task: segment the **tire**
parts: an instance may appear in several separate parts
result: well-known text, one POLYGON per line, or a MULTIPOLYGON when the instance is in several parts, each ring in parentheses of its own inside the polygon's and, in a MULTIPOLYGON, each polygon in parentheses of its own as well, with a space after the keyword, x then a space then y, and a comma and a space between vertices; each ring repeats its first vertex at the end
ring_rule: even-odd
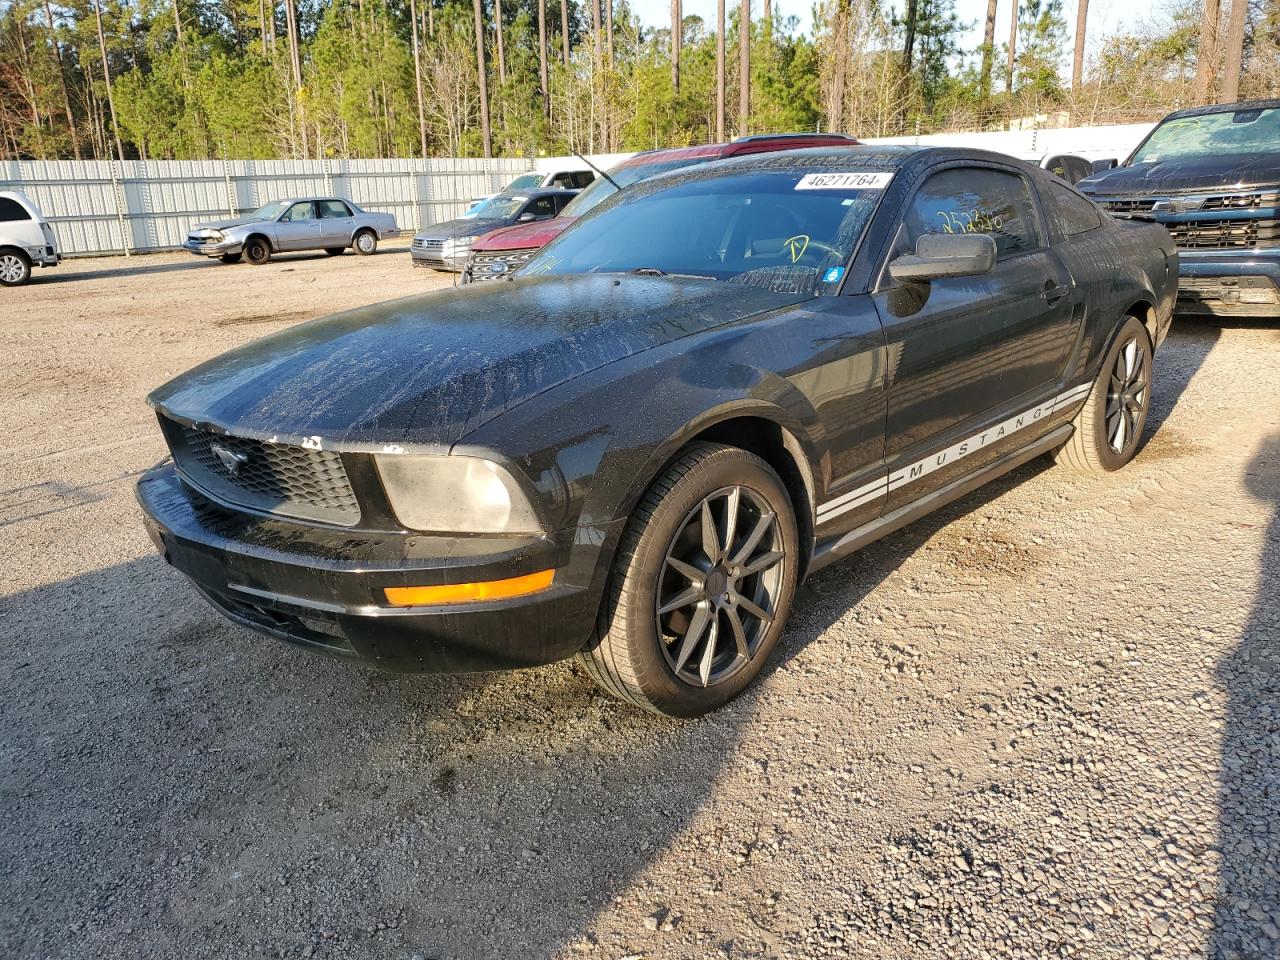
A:
POLYGON ((265 238, 259 237, 252 237, 245 242, 243 249, 243 256, 251 265, 264 265, 271 259, 272 253, 271 246, 265 238))
POLYGON ((709 712, 735 697, 755 679, 771 654, 785 626, 795 591, 800 559, 795 514, 785 486, 767 462, 742 449, 700 442, 683 453, 654 481, 633 512, 621 540, 607 586, 594 638, 578 656, 590 676, 607 692, 656 714, 690 718, 709 712), (727 517, 736 504, 736 522, 730 531, 727 517), (706 523, 709 518, 712 539, 709 550, 706 523))
POLYGON ((372 230, 364 229, 355 234, 352 245, 354 250, 358 255, 367 256, 371 255, 376 252, 378 241, 376 234, 372 230))
POLYGON ((23 285, 31 279, 32 267, 30 259, 21 250, 6 249, 0 251, 0 285, 8 287, 15 287, 23 285))
POLYGON ((1150 407, 1152 378, 1153 353, 1149 336, 1143 324, 1135 318, 1128 316, 1104 358, 1099 375, 1074 421, 1075 430, 1070 440, 1056 452, 1055 460, 1081 473, 1105 473, 1120 469, 1132 460, 1138 450, 1150 407))
POLYGON ((344 247, 334 247, 332 248, 325 248, 324 252, 329 256, 333 257, 341 255, 345 252, 346 248, 344 247))
POLYGON ((237 264, 241 262, 242 258, 242 253, 228 253, 220 256, 221 262, 225 264, 237 264))

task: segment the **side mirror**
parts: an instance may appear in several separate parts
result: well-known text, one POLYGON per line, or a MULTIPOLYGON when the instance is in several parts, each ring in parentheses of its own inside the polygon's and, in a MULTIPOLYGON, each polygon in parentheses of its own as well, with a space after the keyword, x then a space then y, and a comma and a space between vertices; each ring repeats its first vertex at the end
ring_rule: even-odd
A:
POLYGON ((890 263, 889 271, 894 280, 906 282, 926 282, 936 279, 982 275, 992 271, 996 260, 996 246, 993 238, 985 234, 930 234, 918 237, 915 255, 902 255, 890 263))
POLYGON ((527 211, 518 215, 517 222, 529 222, 536 219, 536 215, 532 212, 527 211))
POLYGON ((1105 159, 1097 160, 1092 163, 1092 174, 1098 174, 1111 170, 1117 166, 1118 162, 1116 158, 1107 158, 1105 159))

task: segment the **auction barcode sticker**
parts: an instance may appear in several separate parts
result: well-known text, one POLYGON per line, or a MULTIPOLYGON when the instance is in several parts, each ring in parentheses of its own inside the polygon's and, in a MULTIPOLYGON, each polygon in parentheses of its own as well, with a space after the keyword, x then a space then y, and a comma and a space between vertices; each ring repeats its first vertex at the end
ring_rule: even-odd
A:
POLYGON ((807 174, 800 179, 796 185, 795 190, 818 190, 822 189, 861 190, 884 189, 894 176, 894 172, 841 172, 839 173, 807 174))

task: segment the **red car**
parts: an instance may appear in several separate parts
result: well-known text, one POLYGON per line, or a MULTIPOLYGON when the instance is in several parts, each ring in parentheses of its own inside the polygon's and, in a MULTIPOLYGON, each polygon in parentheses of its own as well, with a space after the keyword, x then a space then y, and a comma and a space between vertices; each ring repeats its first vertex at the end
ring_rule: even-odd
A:
POLYGON ((598 178, 565 206, 559 215, 551 219, 501 228, 483 235, 474 242, 470 259, 462 274, 462 283, 501 278, 515 270, 579 218, 621 188, 663 172, 719 159, 750 154, 828 146, 847 146, 859 142, 848 135, 791 133, 750 135, 726 143, 651 151, 640 153, 620 163, 609 171, 609 178, 598 178))

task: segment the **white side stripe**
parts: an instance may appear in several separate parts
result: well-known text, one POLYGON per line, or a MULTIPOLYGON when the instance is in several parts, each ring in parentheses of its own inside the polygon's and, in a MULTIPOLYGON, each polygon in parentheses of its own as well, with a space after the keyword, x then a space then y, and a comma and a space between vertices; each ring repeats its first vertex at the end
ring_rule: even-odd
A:
POLYGON ((1093 387, 1092 382, 1074 387, 1049 400, 1013 416, 1004 421, 932 455, 837 497, 819 506, 817 512, 817 522, 821 524, 847 511, 885 496, 891 491, 918 480, 940 468, 1045 418, 1055 411, 1084 398, 1093 387))

